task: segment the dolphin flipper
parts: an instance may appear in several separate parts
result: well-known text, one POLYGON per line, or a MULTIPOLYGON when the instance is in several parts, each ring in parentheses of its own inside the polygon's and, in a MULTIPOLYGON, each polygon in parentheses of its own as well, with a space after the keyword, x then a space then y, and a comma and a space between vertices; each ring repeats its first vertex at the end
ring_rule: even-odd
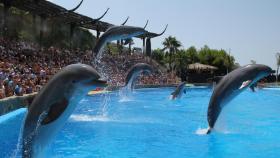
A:
POLYGON ((254 89, 257 87, 257 83, 252 84, 249 88, 253 91, 251 92, 253 92, 257 91, 254 89))
POLYGON ((49 124, 50 123, 54 121, 60 117, 63 112, 64 112, 67 107, 69 103, 69 102, 65 97, 63 98, 52 105, 49 110, 47 115, 41 123, 43 125, 49 124))
POLYGON ((255 87, 253 86, 248 87, 253 91, 251 92, 255 92, 255 87))

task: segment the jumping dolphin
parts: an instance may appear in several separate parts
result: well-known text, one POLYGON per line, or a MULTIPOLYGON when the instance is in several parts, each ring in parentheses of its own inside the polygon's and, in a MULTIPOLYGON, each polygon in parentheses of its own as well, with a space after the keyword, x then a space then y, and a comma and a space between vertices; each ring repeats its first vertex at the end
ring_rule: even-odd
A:
POLYGON ((153 70, 152 66, 149 65, 145 63, 137 63, 139 64, 135 64, 132 68, 131 67, 127 74, 125 80, 125 86, 130 86, 127 88, 133 89, 134 86, 136 82, 136 78, 140 75, 140 73, 144 72, 145 73, 152 73, 153 71, 153 70))
POLYGON ((231 72, 222 78, 222 79, 216 86, 213 92, 209 103, 208 110, 207 118, 209 126, 207 133, 208 135, 214 127, 217 120, 224 106, 229 102, 235 97, 247 88, 252 86, 253 85, 261 79, 273 73, 274 71, 269 67, 265 65, 255 64, 250 64, 245 66, 244 66, 237 69, 231 72))
POLYGON ((180 83, 177 87, 174 92, 171 93, 171 99, 174 100, 177 98, 180 98, 184 92, 185 94, 186 92, 185 86, 186 82, 181 82, 183 83, 180 83))
POLYGON ((98 74, 95 69, 90 66, 82 64, 74 64, 66 67, 52 77, 52 78, 37 95, 28 109, 28 112, 24 124, 23 128, 22 143, 23 150, 22 151, 22 157, 27 158, 39 157, 43 157, 45 148, 49 145, 51 140, 62 127, 73 111, 79 102, 87 93, 91 89, 97 86, 100 87, 105 87, 105 81, 99 81, 100 76, 98 74))
POLYGON ((145 29, 140 27, 126 26, 120 25, 122 26, 113 26, 108 29, 100 38, 97 42, 93 52, 96 56, 98 59, 100 52, 100 51, 105 45, 108 42, 116 40, 123 40, 131 38, 137 36, 141 35, 147 32, 145 29))

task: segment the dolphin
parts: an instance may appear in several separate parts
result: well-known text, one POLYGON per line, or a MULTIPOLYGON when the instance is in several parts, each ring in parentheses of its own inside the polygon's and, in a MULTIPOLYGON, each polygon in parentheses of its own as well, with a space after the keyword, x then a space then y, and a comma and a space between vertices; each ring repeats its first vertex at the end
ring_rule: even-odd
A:
POLYGON ((153 72, 153 68, 149 64, 143 63, 137 63, 139 64, 135 64, 132 68, 131 67, 127 74, 125 80, 125 86, 129 86, 128 85, 131 87, 127 87, 131 89, 134 87, 134 86, 136 82, 136 78, 140 75, 140 73, 144 72, 145 74, 147 73, 151 73, 153 72))
POLYGON ((207 115, 207 118, 209 126, 207 133, 208 135, 214 127, 217 120, 224 106, 228 103, 235 97, 247 88, 253 86, 261 79, 275 72, 274 70, 273 70, 269 67, 265 65, 257 64, 251 64, 244 66, 237 69, 231 72, 222 78, 222 79, 216 86, 213 92, 209 103, 207 115))
POLYGON ((90 66, 82 64, 73 64, 68 66, 67 66, 54 75, 52 78, 37 95, 34 99, 31 105, 29 106, 27 115, 24 122, 22 138, 22 157, 24 158, 43 157, 45 149, 50 143, 52 139, 61 128, 74 110, 76 106, 79 102, 87 93, 91 89, 95 87, 105 87, 105 81, 98 80, 100 77, 96 70, 90 66))
POLYGON ((183 83, 180 83, 177 87, 174 92, 171 93, 171 99, 174 100, 177 98, 180 98, 184 92, 186 95, 186 91, 185 86, 186 82, 181 82, 183 83))
POLYGON ((106 43, 111 41, 118 40, 122 40, 129 39, 133 37, 141 35, 147 33, 147 31, 143 28, 139 27, 127 26, 120 25, 122 26, 114 26, 110 27, 107 31, 103 33, 99 40, 97 42, 95 47, 93 51, 94 55, 96 55, 96 57, 99 57, 100 50, 104 47, 106 43))

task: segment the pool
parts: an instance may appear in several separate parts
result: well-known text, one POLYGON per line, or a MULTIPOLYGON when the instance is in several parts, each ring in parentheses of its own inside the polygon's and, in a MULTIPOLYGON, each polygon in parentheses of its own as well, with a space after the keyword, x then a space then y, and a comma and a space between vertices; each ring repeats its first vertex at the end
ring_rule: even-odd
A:
MULTIPOLYGON (((218 158, 222 157, 231 158, 242 157, 249 158, 264 157, 269 158, 276 157, 280 157, 280 137, 278 136, 280 132, 280 110, 279 101, 280 93, 279 89, 266 89, 260 90, 255 93, 248 90, 243 93, 233 100, 223 111, 216 125, 217 130, 209 135, 200 134, 201 129, 207 128, 206 115, 208 103, 211 95, 212 90, 208 88, 188 88, 187 94, 183 95, 181 99, 173 101, 169 100, 169 95, 174 88, 151 88, 136 90, 127 97, 120 96, 118 91, 111 93, 106 97, 101 95, 91 96, 86 96, 80 103, 50 147, 46 157, 56 157, 54 158, 67 157, 126 158, 152 158, 165 157, 174 158, 191 157, 202 158, 209 157, 218 158)), ((21 109, 17 111, 0 117, 0 157, 14 157, 16 151, 19 134, 26 110, 21 109)))

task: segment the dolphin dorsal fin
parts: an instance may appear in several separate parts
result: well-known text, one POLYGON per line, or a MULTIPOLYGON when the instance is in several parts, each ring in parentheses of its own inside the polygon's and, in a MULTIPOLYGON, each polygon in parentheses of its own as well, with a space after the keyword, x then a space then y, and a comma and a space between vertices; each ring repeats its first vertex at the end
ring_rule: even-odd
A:
POLYGON ((252 81, 253 80, 246 80, 248 81, 244 81, 241 85, 239 89, 242 89, 248 86, 248 84, 249 86, 252 81))

